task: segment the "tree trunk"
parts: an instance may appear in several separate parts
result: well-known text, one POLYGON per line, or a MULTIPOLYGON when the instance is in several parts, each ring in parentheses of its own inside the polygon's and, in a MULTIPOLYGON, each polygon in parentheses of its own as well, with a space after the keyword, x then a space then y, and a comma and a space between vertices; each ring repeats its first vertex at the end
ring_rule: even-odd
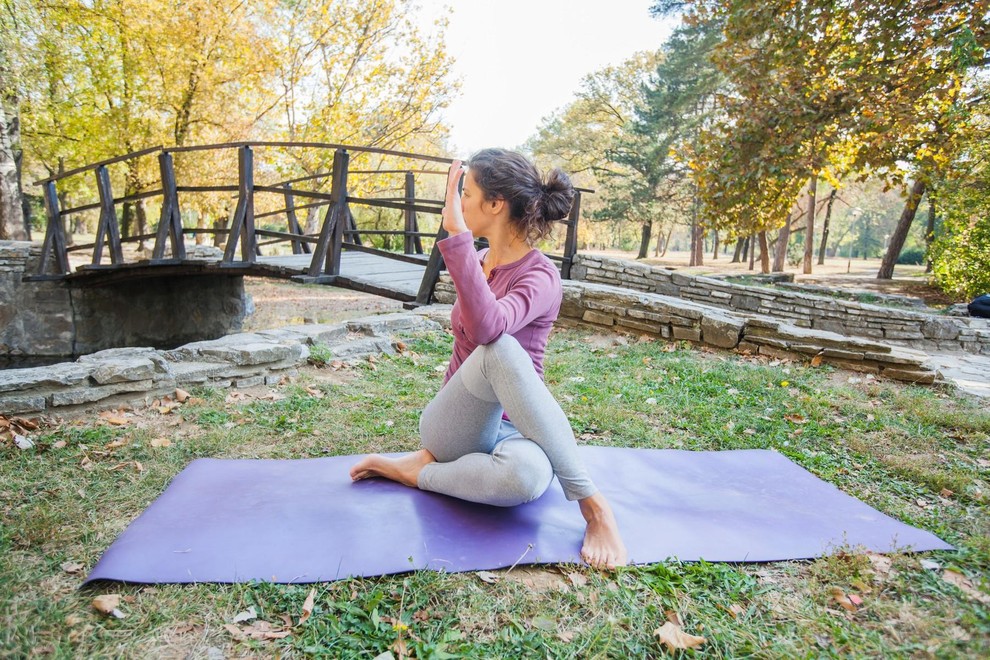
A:
POLYGON ((664 257, 669 249, 670 243, 670 239, 674 230, 672 229, 668 231, 664 240, 662 254, 661 252, 660 257, 664 257))
POLYGON ((755 262, 756 246, 753 240, 754 236, 750 236, 747 240, 748 247, 749 253, 749 260, 748 269, 752 271, 755 266, 755 262))
POLYGON ((814 250, 814 230, 816 210, 816 199, 818 176, 814 172, 809 182, 808 197, 808 207, 806 215, 806 229, 804 239, 803 274, 810 274, 814 271, 812 265, 814 250))
POLYGON ((650 240, 652 235, 652 230, 653 220, 647 220, 642 224, 641 233, 641 240, 638 254, 636 258, 639 259, 644 259, 648 257, 650 240))
POLYGON ((761 266, 761 274, 767 274, 770 272, 770 263, 768 245, 767 236, 765 231, 761 231, 759 234, 760 256, 761 266))
POLYGON ((783 272, 784 270, 788 245, 790 240, 791 228, 791 218, 789 214, 784 226, 780 230, 777 237, 772 266, 772 272, 783 272))
MULTIPOLYGON (((145 201, 145 199, 137 200, 136 207, 137 231, 138 235, 143 236, 147 234, 147 215, 145 201)), ((143 252, 146 248, 145 241, 142 237, 138 244, 138 250, 143 252)))
POLYGON ((30 236, 26 229, 26 224, 23 210, 18 162, 19 125, 15 114, 8 116, 6 103, 0 103, 0 239, 29 240, 30 236))
POLYGON ((826 210, 826 214, 823 223, 822 236, 819 248, 818 261, 818 265, 824 265, 829 234, 830 223, 830 219, 834 201, 837 195, 837 189, 833 188, 829 195, 826 210))
POLYGON ((712 259, 715 260, 718 258, 718 253, 720 245, 719 238, 719 234, 717 230, 714 230, 713 239, 713 244, 714 242, 713 248, 712 259))
POLYGON ((928 198, 929 206, 925 239, 926 239, 926 273, 931 273, 933 268, 933 264, 930 257, 931 247, 934 240, 935 229, 937 217, 937 211, 935 202, 930 193, 928 198))
POLYGON ((743 257, 743 249, 745 242, 745 238, 737 238, 733 256, 730 263, 739 263, 743 257))
POLYGON ((892 279, 893 271, 907 237, 911 225, 915 217, 918 205, 926 190, 926 182, 920 179, 915 181, 910 192, 901 215, 881 264, 878 274, 877 279, 892 279))
MULTIPOLYGON (((197 212, 197 229, 207 229, 209 225, 208 219, 205 213, 201 212, 197 212)), ((203 245, 206 240, 206 233, 197 233, 195 237, 195 245, 203 245)))

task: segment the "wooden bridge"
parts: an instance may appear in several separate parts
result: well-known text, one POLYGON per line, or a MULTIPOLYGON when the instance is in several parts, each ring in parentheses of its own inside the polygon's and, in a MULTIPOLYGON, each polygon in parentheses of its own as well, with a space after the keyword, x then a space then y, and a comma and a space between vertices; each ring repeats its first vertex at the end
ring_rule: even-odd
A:
MULTIPOLYGON (((417 198, 417 178, 446 174, 451 159, 370 147, 308 142, 241 142, 176 148, 154 147, 70 170, 41 181, 48 222, 38 272, 28 279, 65 279, 84 286, 99 286, 134 278, 215 274, 277 277, 356 289, 403 301, 410 306, 429 304, 444 265, 435 243, 447 235, 436 217, 437 231, 421 231, 420 215, 440 216, 444 200, 417 198), (201 181, 176 181, 175 156, 215 163, 237 152, 237 182, 196 186, 201 181), (183 207, 196 207, 195 197, 219 193, 237 201, 225 227, 197 228, 183 226, 183 207), (113 196, 111 169, 125 167, 132 173, 139 161, 157 156, 158 186, 117 197, 113 196), (118 215, 119 207, 149 200, 161 204, 156 232, 122 237, 118 215), (333 154, 331 171, 280 180, 272 175, 300 161, 300 152, 333 154), (80 213, 98 213, 96 239, 90 245, 66 246, 65 221, 80 213), (359 207, 400 210, 403 220, 401 229, 360 228, 352 210, 359 207), (189 258, 185 237, 208 233, 223 250, 222 256, 189 258), (79 198, 89 176, 91 202, 68 208, 60 208, 59 186, 71 187, 79 198), (318 233, 307 234, 300 228, 297 211, 314 208, 323 214, 318 233), (363 188, 390 191, 394 196, 353 196, 349 191, 349 177, 362 176, 363 188), (151 258, 125 259, 124 244, 153 241, 151 258), (375 237, 390 244, 393 238, 401 239, 402 252, 370 246, 375 237), (370 169, 350 169, 351 153, 379 165, 370 169), (69 253, 86 253, 86 263, 71 268, 69 253), (270 181, 258 185, 254 178, 259 171, 270 181), (275 154, 256 164, 255 153, 275 154), (254 212, 258 202, 264 203, 264 212, 254 212), (394 181, 403 176, 401 188, 394 181)), ((547 254, 560 265, 562 277, 567 280, 576 250, 581 193, 579 189, 567 220, 562 254, 547 254)))

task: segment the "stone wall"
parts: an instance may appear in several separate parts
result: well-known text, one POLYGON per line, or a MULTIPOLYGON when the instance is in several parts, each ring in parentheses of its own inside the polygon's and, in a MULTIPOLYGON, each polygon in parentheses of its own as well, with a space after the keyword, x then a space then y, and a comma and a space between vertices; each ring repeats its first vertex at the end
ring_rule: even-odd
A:
POLYGON ((842 335, 870 338, 926 350, 966 351, 975 354, 990 355, 990 322, 985 319, 949 317, 807 294, 798 292, 737 284, 711 278, 681 274, 677 272, 628 261, 597 256, 579 255, 572 267, 572 277, 576 280, 621 286, 702 303, 746 314, 774 317, 794 326, 832 332, 842 335))
POLYGON ((438 324, 419 313, 398 313, 352 320, 337 324, 307 324, 254 333, 238 333, 214 340, 191 343, 172 350, 157 350, 150 348, 123 348, 111 349, 84 356, 75 361, 42 367, 0 371, 0 414, 14 414, 70 411, 80 406, 109 406, 133 400, 173 393, 177 387, 186 389, 199 385, 242 388, 277 382, 307 362, 310 345, 327 345, 332 355, 343 360, 361 357, 374 353, 393 352, 391 334, 437 328, 438 324))
MULTIPOLYGON (((843 336, 832 332, 805 328, 774 319, 741 314, 661 294, 631 291, 627 288, 583 282, 567 281, 563 283, 563 299, 558 325, 581 326, 648 335, 671 340, 684 340, 723 349, 734 349, 740 352, 794 360, 816 360, 842 368, 881 376, 905 382, 928 384, 935 382, 938 372, 923 352, 867 338, 843 336)), ((441 303, 452 303, 457 296, 449 276, 444 275, 437 286, 435 297, 441 303)))
POLYGON ((128 280, 96 287, 82 286, 69 280, 23 281, 23 277, 36 271, 41 248, 30 243, 0 242, 0 355, 74 356, 116 347, 139 346, 174 347, 194 340, 217 338, 239 330, 250 307, 250 301, 244 291, 243 277, 212 275, 128 280))

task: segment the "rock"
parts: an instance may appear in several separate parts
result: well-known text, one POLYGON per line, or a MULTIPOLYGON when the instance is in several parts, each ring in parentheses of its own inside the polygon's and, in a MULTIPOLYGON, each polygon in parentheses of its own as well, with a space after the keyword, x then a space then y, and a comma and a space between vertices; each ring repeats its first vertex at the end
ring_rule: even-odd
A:
POLYGON ((91 376, 95 382, 102 385, 107 384, 150 379, 154 377, 157 372, 155 363, 144 357, 132 357, 130 358, 106 359, 94 364, 94 369, 91 376))
POLYGON ((745 326, 745 320, 740 318, 717 314, 707 314, 701 318, 701 340, 707 344, 722 348, 734 348, 738 345, 745 326))
POLYGON ((93 370, 93 365, 70 363, 61 363, 54 365, 22 369, 0 370, 0 392, 13 391, 22 391, 43 387, 69 386, 78 384, 88 378, 93 370))

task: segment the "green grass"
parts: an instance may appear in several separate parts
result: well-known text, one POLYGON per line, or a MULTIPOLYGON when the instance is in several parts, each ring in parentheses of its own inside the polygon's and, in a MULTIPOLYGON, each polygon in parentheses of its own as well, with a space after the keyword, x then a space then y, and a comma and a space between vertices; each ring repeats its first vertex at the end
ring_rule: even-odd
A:
POLYGON ((269 398, 228 399, 226 391, 196 390, 193 401, 167 415, 143 408, 126 427, 109 426, 95 415, 48 425, 32 434, 37 446, 22 452, 8 442, 0 446, 0 657, 205 657, 212 647, 231 657, 372 657, 399 646, 417 658, 659 657, 667 654, 652 633, 676 613, 686 631, 708 639, 698 650, 680 653, 708 657, 977 657, 990 655, 990 609, 976 593, 967 594, 921 563, 925 558, 965 575, 985 595, 990 571, 990 517, 987 512, 990 413, 945 391, 873 382, 851 383, 831 369, 771 363, 655 341, 615 345, 615 340, 571 331, 555 334, 547 353, 547 382, 566 409, 580 443, 697 450, 771 448, 885 513, 935 532, 959 548, 956 552, 893 556, 888 567, 852 550, 817 560, 758 564, 663 563, 604 574, 574 565, 516 569, 491 584, 475 575, 426 572, 315 585, 313 617, 280 640, 239 640, 223 626, 249 607, 277 628, 297 622, 311 587, 267 584, 124 586, 79 590, 84 572, 187 463, 200 456, 291 458, 414 449, 419 411, 440 385, 450 339, 440 332, 411 338, 403 355, 369 360, 329 378, 327 369, 311 369, 269 398), (123 619, 107 618, 89 606, 94 596, 111 591, 123 595, 123 619), (836 590, 862 599, 858 611, 845 611, 834 599, 836 590), (83 573, 68 573, 61 567, 69 561, 83 565, 83 573))

